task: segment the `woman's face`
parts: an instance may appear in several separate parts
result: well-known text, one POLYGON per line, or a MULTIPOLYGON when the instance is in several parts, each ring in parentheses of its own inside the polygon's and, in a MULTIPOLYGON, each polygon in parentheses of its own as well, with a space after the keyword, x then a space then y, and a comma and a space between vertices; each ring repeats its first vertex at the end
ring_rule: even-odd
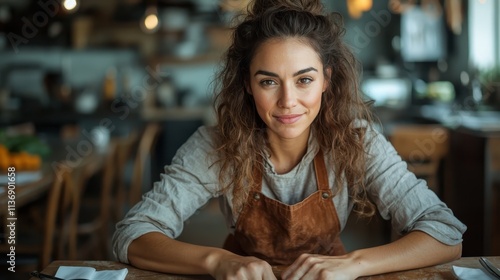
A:
POLYGON ((268 134, 269 138, 292 139, 309 136, 310 126, 320 110, 322 93, 326 90, 328 83, 323 71, 323 65, 318 55, 313 48, 297 39, 289 38, 285 39, 272 39, 265 42, 258 48, 250 64, 250 75, 247 90, 253 97, 255 101, 257 112, 268 128, 268 134))

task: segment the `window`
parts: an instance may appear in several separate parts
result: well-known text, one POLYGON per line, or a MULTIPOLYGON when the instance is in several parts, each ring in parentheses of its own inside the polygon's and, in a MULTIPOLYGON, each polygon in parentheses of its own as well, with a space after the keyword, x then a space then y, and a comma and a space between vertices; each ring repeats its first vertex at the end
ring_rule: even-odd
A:
POLYGON ((500 66, 500 1, 494 0, 469 0, 469 8, 468 12, 469 20, 469 56, 471 67, 482 69, 492 67, 496 65, 500 66))

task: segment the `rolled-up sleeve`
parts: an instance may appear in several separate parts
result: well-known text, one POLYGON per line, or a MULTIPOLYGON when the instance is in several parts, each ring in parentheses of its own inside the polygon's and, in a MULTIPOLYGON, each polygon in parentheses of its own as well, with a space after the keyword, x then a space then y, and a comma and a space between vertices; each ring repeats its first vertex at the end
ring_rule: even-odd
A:
POLYGON ((179 236, 183 229, 184 222, 198 209, 207 203, 209 199, 218 195, 217 171, 212 159, 213 155, 212 134, 208 128, 200 127, 177 152, 172 161, 171 165, 165 167, 165 171, 159 182, 155 182, 152 190, 144 194, 141 201, 131 208, 122 221, 117 223, 112 243, 114 255, 120 262, 129 263, 127 253, 130 243, 137 238, 147 233, 154 232, 160 232, 171 238, 175 238, 179 236))
POLYGON ((444 202, 427 186, 426 181, 419 179, 407 169, 407 165, 401 158, 391 144, 379 133, 372 131, 367 141, 369 159, 367 163, 367 183, 369 196, 376 205, 383 219, 391 219, 391 223, 394 230, 401 234, 416 230, 423 231, 442 243, 449 245, 455 245, 461 243, 463 234, 466 230, 466 226, 456 218, 444 202))

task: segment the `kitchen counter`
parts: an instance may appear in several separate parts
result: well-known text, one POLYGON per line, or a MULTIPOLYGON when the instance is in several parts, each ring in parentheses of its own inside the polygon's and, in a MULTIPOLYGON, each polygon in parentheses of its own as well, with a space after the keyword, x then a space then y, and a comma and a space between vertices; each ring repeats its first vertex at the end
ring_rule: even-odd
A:
POLYGON ((443 105, 426 105, 418 107, 416 111, 420 117, 435 121, 447 127, 454 129, 461 127, 473 132, 478 133, 491 134, 500 133, 500 111, 486 110, 454 110, 451 106, 443 105))

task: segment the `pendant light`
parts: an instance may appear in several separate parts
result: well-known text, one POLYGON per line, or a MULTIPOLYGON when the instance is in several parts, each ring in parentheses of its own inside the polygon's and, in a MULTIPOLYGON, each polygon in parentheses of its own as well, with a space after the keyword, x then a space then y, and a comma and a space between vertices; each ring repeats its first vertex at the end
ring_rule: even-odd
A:
POLYGON ((62 6, 65 10, 69 12, 73 12, 76 11, 79 6, 79 1, 77 0, 66 0, 62 1, 62 6))
POLYGON ((147 33, 153 33, 159 30, 160 24, 157 7, 154 3, 150 3, 147 7, 146 9, 143 17, 140 24, 143 31, 147 33))
POLYGON ((362 16, 362 13, 368 11, 372 8, 373 4, 373 0, 347 0, 347 4, 348 12, 351 18, 358 19, 362 16))

